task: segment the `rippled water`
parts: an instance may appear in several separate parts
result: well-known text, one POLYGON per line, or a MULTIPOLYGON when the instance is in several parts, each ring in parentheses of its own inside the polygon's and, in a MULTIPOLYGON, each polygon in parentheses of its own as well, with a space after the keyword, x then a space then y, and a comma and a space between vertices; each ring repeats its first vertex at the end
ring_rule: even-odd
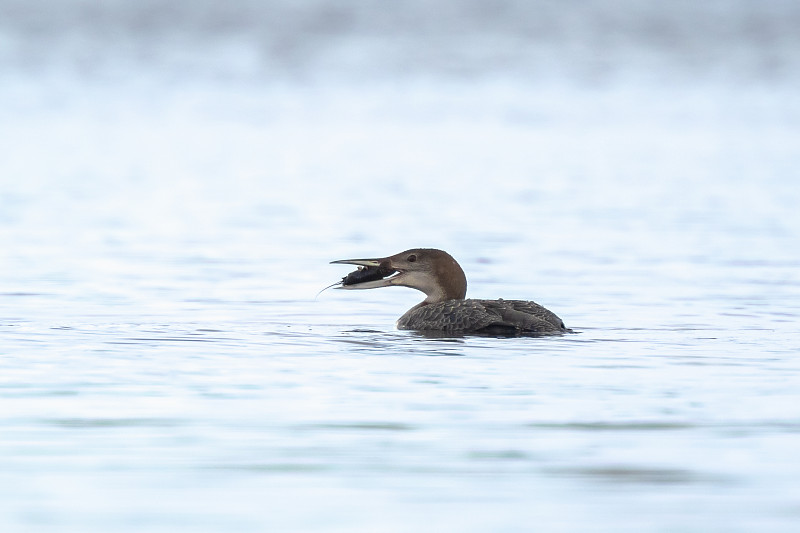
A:
MULTIPOLYGON (((800 112, 794 80, 692 78, 695 62, 674 83, 653 83, 627 71, 600 85, 495 73, 466 78, 419 72, 411 77, 389 67, 383 75, 310 81, 288 67, 277 75, 214 77, 137 62, 123 78, 103 61, 99 72, 74 72, 69 49, 47 54, 9 30, 6 40, 35 58, 31 71, 14 63, 3 75, 0 129, 0 509, 2 531, 795 531, 800 523, 800 213, 800 112), (329 260, 390 254, 418 245, 445 248, 467 271, 471 298, 532 298, 558 313, 577 334, 545 338, 431 338, 394 329, 394 321, 422 296, 408 289, 317 292, 350 270, 329 260)), ((371 65, 387 51, 371 49, 359 39, 338 41, 342 50, 363 49, 371 65)), ((221 47, 208 61, 242 60, 242 49, 221 47)), ((311 52, 294 58, 304 73, 317 68, 311 52)), ((731 64, 760 64, 754 46, 731 64)), ((778 55, 781 72, 790 72, 794 60, 778 55)), ((460 59, 478 67, 477 47, 460 59)), ((639 57, 635 47, 619 46, 618 53, 639 57)), ((94 48, 55 35, 80 51, 94 48)))

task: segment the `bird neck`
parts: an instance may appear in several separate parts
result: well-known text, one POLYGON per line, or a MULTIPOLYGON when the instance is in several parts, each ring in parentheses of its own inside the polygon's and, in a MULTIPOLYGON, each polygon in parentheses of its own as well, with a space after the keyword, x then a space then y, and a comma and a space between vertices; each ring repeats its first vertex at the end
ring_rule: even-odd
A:
POLYGON ((462 300, 465 298, 467 289, 467 280, 462 268, 454 259, 450 258, 437 264, 434 269, 434 274, 437 281, 435 288, 431 292, 426 292, 427 297, 422 304, 428 304, 451 300, 462 300))

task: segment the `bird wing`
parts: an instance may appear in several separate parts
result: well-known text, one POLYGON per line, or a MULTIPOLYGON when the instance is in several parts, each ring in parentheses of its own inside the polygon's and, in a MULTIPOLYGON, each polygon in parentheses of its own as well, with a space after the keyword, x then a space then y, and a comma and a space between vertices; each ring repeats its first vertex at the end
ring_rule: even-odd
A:
MULTIPOLYGON (((508 312, 504 313, 502 310, 512 310, 523 314, 535 319, 530 325, 534 328, 530 331, 536 331, 558 329, 566 330, 567 329, 562 320, 554 313, 533 301, 517 300, 501 300, 483 300, 482 302, 489 308, 496 307, 500 309, 501 316, 506 316, 511 317, 508 312), (539 324, 543 322, 547 324, 539 324)), ((520 317, 513 315, 517 319, 525 320, 520 317)))

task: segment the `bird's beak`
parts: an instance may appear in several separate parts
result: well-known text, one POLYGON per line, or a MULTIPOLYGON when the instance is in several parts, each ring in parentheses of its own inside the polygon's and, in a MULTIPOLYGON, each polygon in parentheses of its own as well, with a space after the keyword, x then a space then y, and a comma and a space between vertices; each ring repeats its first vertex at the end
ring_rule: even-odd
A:
POLYGON ((386 287, 396 285, 396 279, 399 275, 398 272, 390 267, 390 258, 373 258, 369 259, 349 259, 332 261, 331 264, 350 264, 362 267, 385 267, 388 271, 384 278, 360 282, 353 282, 335 287, 338 289, 346 289, 350 290, 361 289, 368 289, 386 287))
POLYGON ((377 267, 381 265, 381 261, 386 261, 386 259, 377 258, 379 259, 351 259, 339 260, 331 261, 330 264, 349 264, 361 266, 368 266, 377 267))

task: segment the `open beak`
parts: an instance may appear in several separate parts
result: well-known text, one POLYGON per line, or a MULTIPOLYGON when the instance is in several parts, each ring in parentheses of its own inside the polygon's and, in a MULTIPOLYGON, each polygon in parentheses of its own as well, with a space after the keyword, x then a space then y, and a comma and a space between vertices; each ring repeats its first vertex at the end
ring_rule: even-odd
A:
POLYGON ((389 258, 374 258, 372 259, 349 259, 332 261, 331 264, 350 264, 362 267, 343 278, 342 283, 337 289, 368 289, 386 287, 396 285, 396 280, 403 272, 394 269, 389 265, 390 261, 389 258))

